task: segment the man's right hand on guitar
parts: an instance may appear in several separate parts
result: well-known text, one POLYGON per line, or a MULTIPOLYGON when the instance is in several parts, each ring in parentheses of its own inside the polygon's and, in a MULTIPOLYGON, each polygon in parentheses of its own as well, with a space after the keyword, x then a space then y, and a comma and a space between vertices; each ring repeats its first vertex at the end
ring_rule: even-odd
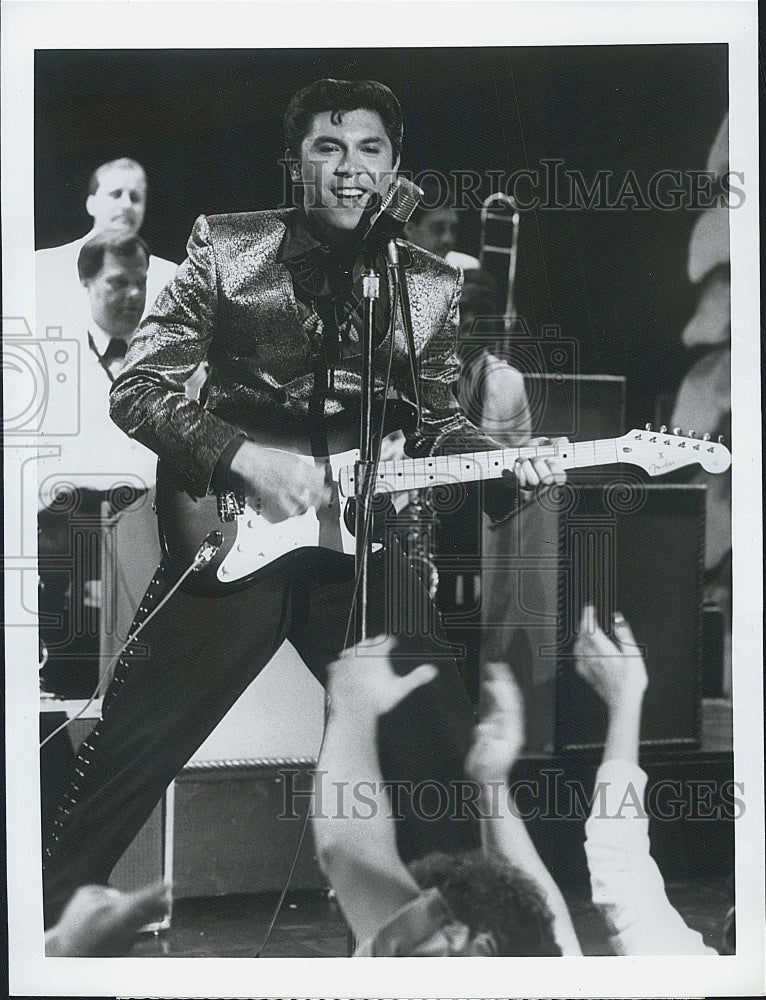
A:
POLYGON ((324 470, 313 465, 290 453, 261 446, 247 440, 237 451, 231 463, 231 471, 241 479, 247 496, 252 505, 270 522, 276 523, 304 513, 310 507, 319 508, 324 501, 329 498, 329 489, 325 482, 324 470))

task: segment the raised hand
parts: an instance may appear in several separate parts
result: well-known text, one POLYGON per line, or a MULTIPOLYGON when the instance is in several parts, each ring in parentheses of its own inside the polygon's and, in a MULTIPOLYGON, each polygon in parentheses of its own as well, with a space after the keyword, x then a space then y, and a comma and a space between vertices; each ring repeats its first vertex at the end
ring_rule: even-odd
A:
POLYGON ((524 712, 521 692, 508 664, 501 662, 491 662, 483 665, 480 693, 481 720, 474 728, 473 742, 464 766, 467 776, 476 781, 504 781, 516 760, 524 742, 524 712))
POLYGON ((315 466, 288 452, 263 447, 247 440, 235 454, 230 468, 243 482, 248 499, 269 522, 276 523, 304 513, 311 507, 319 508, 323 502, 329 498, 329 488, 326 483, 324 470, 315 466))
POLYGON ((644 660, 637 646, 629 625, 621 615, 614 615, 614 643, 610 640, 597 624, 595 609, 587 604, 583 610, 579 636, 574 645, 577 673, 585 680, 604 702, 611 713, 618 711, 629 700, 642 697, 648 681, 644 660))
POLYGON ((328 691, 332 703, 335 699, 352 700, 357 711, 378 716, 384 714, 392 709, 417 688, 430 682, 436 677, 438 670, 433 664, 422 664, 403 676, 395 672, 391 658, 397 641, 392 636, 368 639, 344 651, 328 669, 329 679, 328 691))

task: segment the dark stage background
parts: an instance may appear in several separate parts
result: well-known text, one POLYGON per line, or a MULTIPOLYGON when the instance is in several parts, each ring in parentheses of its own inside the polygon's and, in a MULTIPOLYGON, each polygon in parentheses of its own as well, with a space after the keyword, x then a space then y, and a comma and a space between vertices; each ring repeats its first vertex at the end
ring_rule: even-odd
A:
MULTIPOLYGON (((191 226, 198 214, 270 208, 284 202, 282 114, 291 93, 317 77, 376 78, 388 84, 401 99, 405 116, 404 168, 415 174, 427 169, 513 172, 523 168, 539 169, 542 158, 558 158, 591 181, 598 170, 613 170, 617 179, 632 169, 643 184, 659 169, 704 170, 709 149, 728 106, 726 45, 461 49, 38 51, 36 55, 35 127, 36 167, 35 235, 37 248, 64 243, 86 233, 90 221, 84 208, 87 179, 96 165, 119 156, 133 156, 147 168, 151 188, 144 233, 155 253, 180 262, 191 226)), ((676 210, 539 210, 522 213, 517 307, 534 334, 545 324, 558 323, 564 337, 578 340, 581 372, 628 375, 628 425, 652 419, 652 398, 675 388, 690 360, 679 335, 694 309, 697 292, 686 276, 687 245, 697 211, 682 207, 676 210)), ((466 213, 460 250, 479 253, 478 212, 466 213)), ((492 190, 485 179, 480 191, 482 198, 492 190)))

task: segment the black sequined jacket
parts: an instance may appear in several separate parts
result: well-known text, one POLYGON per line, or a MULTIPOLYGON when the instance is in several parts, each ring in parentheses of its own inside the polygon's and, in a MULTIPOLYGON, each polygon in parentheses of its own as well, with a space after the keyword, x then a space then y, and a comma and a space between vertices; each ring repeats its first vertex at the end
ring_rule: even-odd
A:
MULTIPOLYGON (((127 433, 156 452, 194 496, 206 494, 219 458, 242 432, 257 435, 259 427, 277 422, 308 423, 308 402, 313 384, 317 353, 319 315, 296 300, 291 273, 278 254, 295 209, 199 217, 187 245, 188 256, 173 279, 159 295, 132 342, 123 370, 111 392, 111 417, 127 433), (211 370, 204 406, 187 397, 183 385, 206 358, 211 370)), ((423 418, 420 430, 408 433, 406 451, 414 456, 443 451, 478 451, 498 447, 493 440, 469 422, 458 406, 453 390, 459 371, 455 348, 462 275, 442 260, 409 244, 409 265, 406 270, 420 383, 423 418)), ((326 417, 358 413, 360 396, 359 356, 338 358, 324 404, 326 417)), ((394 338, 392 386, 411 400, 411 378, 405 332, 398 315, 394 338)), ((375 348, 376 386, 381 394, 390 345, 388 337, 375 348)))

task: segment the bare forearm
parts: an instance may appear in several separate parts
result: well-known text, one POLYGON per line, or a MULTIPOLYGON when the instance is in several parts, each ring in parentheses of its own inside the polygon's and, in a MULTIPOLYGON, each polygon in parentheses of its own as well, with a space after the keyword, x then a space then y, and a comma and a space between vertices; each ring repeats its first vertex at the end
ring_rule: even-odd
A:
POLYGON ((390 802, 384 787, 376 748, 377 720, 356 715, 344 709, 332 708, 327 725, 327 733, 317 768, 322 780, 322 807, 314 821, 317 843, 331 846, 338 840, 356 843, 360 851, 366 851, 369 843, 371 853, 381 849, 396 853, 395 831, 390 816, 390 802))
POLYGON ((418 886, 399 857, 388 795, 383 787, 376 746, 377 734, 377 719, 353 711, 351 707, 336 706, 331 711, 324 745, 318 766, 327 794, 323 795, 322 808, 314 813, 313 826, 317 848, 322 866, 338 896, 339 903, 355 935, 361 940, 373 937, 401 908, 418 894, 418 886))
POLYGON ((580 955, 581 951, 566 903, 556 883, 540 857, 532 841, 524 821, 515 812, 509 790, 505 784, 498 781, 491 786, 484 785, 481 793, 482 815, 486 817, 481 824, 483 847, 499 854, 512 865, 521 871, 536 884, 552 913, 555 937, 564 955, 580 955))

